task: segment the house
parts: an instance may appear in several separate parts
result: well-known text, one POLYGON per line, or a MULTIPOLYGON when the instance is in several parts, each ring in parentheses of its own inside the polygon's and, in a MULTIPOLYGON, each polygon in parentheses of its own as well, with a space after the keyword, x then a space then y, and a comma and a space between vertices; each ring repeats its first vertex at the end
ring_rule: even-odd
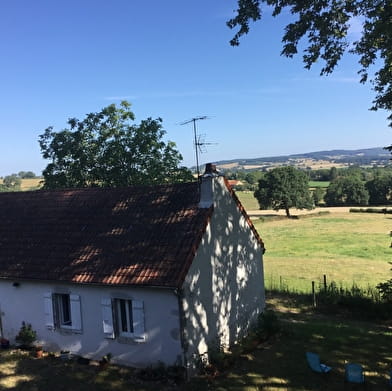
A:
POLYGON ((160 361, 169 365, 176 363, 192 368, 199 354, 203 354, 211 343, 231 345, 245 334, 265 306, 262 256, 264 252, 263 242, 224 177, 220 176, 212 165, 208 165, 200 183, 104 189, 96 188, 10 193, 0 193, 0 317, 1 335, 13 342, 23 321, 31 324, 44 348, 50 351, 66 350, 85 357, 97 359, 110 352, 115 363, 141 367, 160 361))

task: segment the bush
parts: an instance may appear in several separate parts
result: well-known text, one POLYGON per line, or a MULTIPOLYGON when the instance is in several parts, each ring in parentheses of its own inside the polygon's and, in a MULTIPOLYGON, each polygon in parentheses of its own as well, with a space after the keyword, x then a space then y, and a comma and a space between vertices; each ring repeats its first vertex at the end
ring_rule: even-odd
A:
POLYGON ((354 284, 349 288, 338 287, 336 283, 332 282, 324 289, 320 289, 317 295, 317 299, 318 309, 324 312, 334 312, 341 310, 361 318, 374 319, 390 319, 392 315, 392 303, 381 299, 380 291, 368 286, 368 289, 361 288, 354 284))
POLYGON ((392 214, 392 209, 382 208, 383 209, 377 208, 350 208, 349 212, 352 213, 379 213, 388 214, 392 214))
POLYGON ((36 340, 37 336, 36 331, 32 329, 32 325, 27 323, 23 321, 22 324, 21 328, 18 334, 15 338, 15 340, 25 346, 31 346, 34 341, 36 340))
POLYGON ((380 293, 381 299, 386 302, 392 304, 392 279, 389 280, 383 283, 381 283, 376 286, 380 293))

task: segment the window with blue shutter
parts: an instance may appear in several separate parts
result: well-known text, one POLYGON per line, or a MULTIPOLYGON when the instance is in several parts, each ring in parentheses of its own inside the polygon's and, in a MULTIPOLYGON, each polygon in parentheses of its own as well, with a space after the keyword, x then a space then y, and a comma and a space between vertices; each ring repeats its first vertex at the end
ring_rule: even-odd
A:
POLYGON ((82 327, 81 302, 79 295, 63 293, 53 293, 49 292, 44 295, 45 324, 48 329, 57 329, 70 330, 76 333, 82 333, 82 327))
POLYGON ((103 330, 106 338, 113 338, 117 337, 126 339, 128 338, 137 342, 145 342, 144 309, 143 302, 138 300, 124 299, 117 298, 113 300, 106 298, 101 300, 103 320, 103 330))

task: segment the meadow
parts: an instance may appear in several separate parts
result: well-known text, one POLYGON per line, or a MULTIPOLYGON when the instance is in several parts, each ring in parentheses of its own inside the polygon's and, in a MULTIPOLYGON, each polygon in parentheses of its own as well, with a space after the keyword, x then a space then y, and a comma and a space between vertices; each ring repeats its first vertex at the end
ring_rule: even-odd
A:
POLYGON ((354 284, 364 288, 369 286, 374 287, 380 282, 385 281, 392 276, 390 261, 392 253, 390 232, 392 228, 392 216, 383 214, 353 213, 339 209, 329 208, 326 213, 320 214, 310 212, 306 215, 298 215, 299 219, 274 218, 275 211, 266 211, 267 214, 259 216, 252 215, 252 209, 257 205, 252 193, 243 193, 238 194, 254 223, 265 244, 267 250, 264 256, 264 268, 266 285, 267 289, 276 288, 284 288, 301 292, 309 292, 311 288, 311 282, 321 283, 325 274, 328 282, 333 281, 345 287, 350 287, 354 284))

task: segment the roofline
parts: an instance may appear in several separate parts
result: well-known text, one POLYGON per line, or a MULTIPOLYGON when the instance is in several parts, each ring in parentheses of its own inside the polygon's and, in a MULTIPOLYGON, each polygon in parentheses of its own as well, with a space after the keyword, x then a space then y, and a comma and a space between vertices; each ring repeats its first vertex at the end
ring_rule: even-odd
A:
POLYGON ((150 285, 146 284, 120 284, 99 283, 91 282, 91 283, 71 281, 72 280, 56 280, 34 279, 18 278, 0 277, 0 281, 21 282, 29 282, 38 283, 43 282, 45 283, 62 284, 60 283, 76 285, 109 287, 135 288, 141 287, 145 288, 162 289, 174 290, 178 290, 177 286, 150 285))
POLYGON ((236 202, 237 206, 244 217, 257 240, 265 252, 265 248, 264 243, 261 237, 257 231, 254 225, 242 204, 232 188, 229 184, 228 179, 224 176, 224 181, 225 185, 235 202, 236 202))
POLYGON ((196 255, 198 249, 207 230, 208 225, 210 224, 211 218, 213 214, 214 209, 213 205, 208 208, 207 215, 204 222, 204 226, 202 230, 200 230, 199 235, 195 241, 194 244, 189 252, 184 264, 184 266, 180 273, 179 277, 177 281, 177 288, 180 290, 184 282, 187 274, 196 255))

